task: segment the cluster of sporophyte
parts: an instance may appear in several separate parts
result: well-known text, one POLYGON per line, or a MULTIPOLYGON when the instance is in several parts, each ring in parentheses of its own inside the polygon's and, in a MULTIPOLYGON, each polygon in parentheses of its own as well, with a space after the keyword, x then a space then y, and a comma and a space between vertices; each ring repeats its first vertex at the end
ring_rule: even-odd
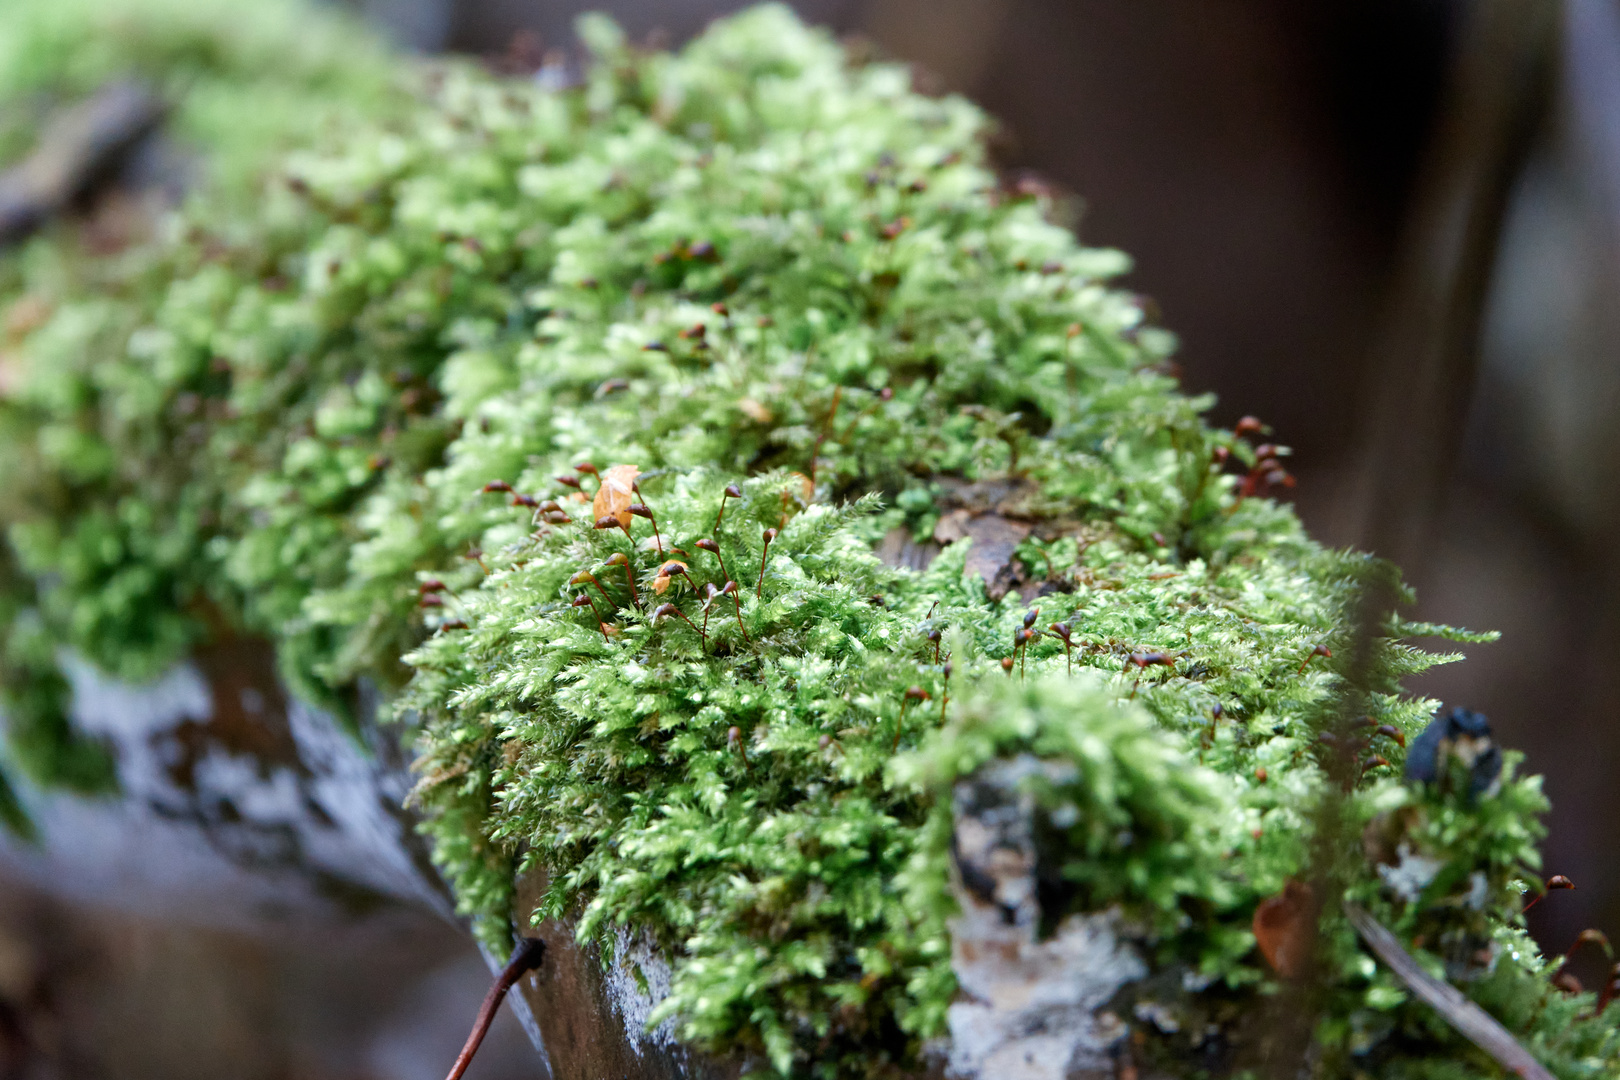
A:
MULTIPOLYGON (((1028 755, 1056 766, 1033 796, 1054 820, 1068 914, 1117 904, 1152 963, 1247 1008, 1278 988, 1249 928, 1257 904, 1311 873, 1315 843, 1362 902, 1510 1024, 1562 1077, 1605 1075, 1620 1059, 1611 1022, 1555 991, 1516 914, 1541 804, 1533 781, 1468 798, 1399 781, 1404 748, 1435 708, 1401 695, 1399 679, 1443 659, 1402 642, 1444 631, 1388 619, 1355 688, 1367 716, 1351 738, 1325 721, 1345 690, 1353 606, 1374 561, 1317 547, 1264 488, 1287 481, 1280 448, 1207 427, 1166 370, 1172 340, 1108 282, 1125 258, 1079 246, 1043 189, 1001 186, 984 157, 985 119, 965 101, 917 96, 898 66, 854 64, 831 40, 769 6, 717 24, 678 55, 638 52, 604 19, 581 25, 593 57, 578 85, 558 91, 452 68, 428 84, 408 117, 279 166, 250 222, 195 217, 127 291, 61 302, 8 345, 20 375, 4 397, 10 632, 41 664, 65 646, 128 678, 152 674, 213 634, 269 637, 294 692, 340 710, 370 681, 420 733, 424 825, 465 910, 493 945, 510 935, 515 874, 545 873, 547 913, 610 946, 623 928, 652 939, 673 962, 672 990, 654 1015, 702 1046, 747 1052, 780 1075, 863 1076, 914 1066, 950 1002, 946 829, 949 785, 992 761, 1028 755), (1328 795, 1345 800, 1343 836, 1312 838, 1328 795), (923 570, 886 567, 873 550, 927 555, 950 542, 923 570), (1385 842, 1376 860, 1360 854, 1361 828, 1385 842)), ((1377 968, 1335 911, 1324 909, 1322 1067, 1432 1077, 1474 1052, 1377 968)))

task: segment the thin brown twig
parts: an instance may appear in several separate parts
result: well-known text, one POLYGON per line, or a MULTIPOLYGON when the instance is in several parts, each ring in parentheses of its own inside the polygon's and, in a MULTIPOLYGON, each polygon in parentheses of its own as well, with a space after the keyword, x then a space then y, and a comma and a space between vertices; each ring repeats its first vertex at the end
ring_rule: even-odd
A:
POLYGON ((524 974, 539 967, 544 957, 546 944, 539 938, 521 938, 517 944, 509 961, 498 975, 482 1003, 471 1032, 446 1080, 460 1080, 480 1046, 505 996, 524 974))
POLYGON ((1344 903, 1345 914, 1365 943, 1415 996, 1436 1010, 1451 1026, 1499 1063, 1502 1067, 1523 1080, 1553 1080, 1553 1075, 1538 1061, 1497 1021, 1452 986, 1429 975, 1401 945, 1396 937, 1365 910, 1353 903, 1344 903))

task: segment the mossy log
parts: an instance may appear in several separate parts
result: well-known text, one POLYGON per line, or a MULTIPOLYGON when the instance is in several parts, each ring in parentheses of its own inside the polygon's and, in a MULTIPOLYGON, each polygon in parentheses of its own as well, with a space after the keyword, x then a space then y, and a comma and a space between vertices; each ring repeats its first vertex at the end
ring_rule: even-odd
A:
MULTIPOLYGON (((71 722, 74 659, 131 683, 260 639, 285 690, 287 728, 238 690, 176 745, 223 740, 305 785, 297 716, 323 714, 375 749, 378 722, 415 750, 414 808, 461 911, 492 955, 541 926, 550 964, 522 983, 558 1076, 885 1078, 905 1076, 1232 1076, 1275 1067, 1319 1078, 1488 1076, 1499 1059, 1365 947, 1347 911, 1379 925, 1498 1031, 1562 1079, 1612 1076, 1620 1065, 1620 1031, 1596 995, 1577 993, 1525 935, 1521 905, 1537 885, 1540 785, 1489 740, 1488 724, 1402 692, 1402 678, 1453 658, 1413 643, 1480 636, 1401 619, 1399 574, 1376 558, 1316 545, 1283 502, 1288 454, 1256 419, 1218 430, 1176 382, 1173 339, 1116 280, 1129 260, 1079 244, 1069 203, 1040 182, 999 177, 986 154, 987 119, 966 101, 916 94, 903 67, 859 61, 773 5, 720 22, 677 55, 634 48, 607 19, 581 22, 588 62, 532 81, 341 50, 342 32, 277 3, 242 37, 229 8, 123 0, 155 41, 211 45, 153 52, 158 73, 205 58, 215 109, 175 108, 235 163, 113 259, 87 258, 65 225, 0 258, 7 335, 0 363, 1 676, 16 765, 82 792, 109 786, 103 745, 71 722), (221 116, 249 87, 323 110, 317 126, 293 108, 268 113, 282 153, 258 152, 221 116)), ((42 2, 25 29, 72 51, 61 8, 42 2)))

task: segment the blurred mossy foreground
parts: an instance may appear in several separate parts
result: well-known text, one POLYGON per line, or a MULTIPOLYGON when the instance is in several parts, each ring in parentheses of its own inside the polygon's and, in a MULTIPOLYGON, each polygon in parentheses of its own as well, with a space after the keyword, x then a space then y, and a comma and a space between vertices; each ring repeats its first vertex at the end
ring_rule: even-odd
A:
MULTIPOLYGON (((1451 632, 1389 618, 1356 687, 1370 734, 1330 831, 1317 807, 1336 788, 1322 734, 1344 694, 1356 596, 1387 568, 1310 542, 1289 510, 1256 492, 1256 441, 1208 427, 1168 371, 1173 341, 1108 281, 1128 267, 1121 254, 1081 247, 1038 185, 1002 187, 984 159, 985 117, 963 100, 914 94, 902 67, 860 63, 778 6, 722 20, 677 55, 637 51, 604 19, 580 24, 592 58, 578 78, 514 79, 386 57, 348 27, 287 4, 239 26, 225 4, 21 4, 0 15, 13 40, 74 43, 0 53, 0 89, 9 104, 88 92, 98 80, 138 74, 167 91, 204 175, 148 239, 98 257, 66 223, 3 255, 0 390, 3 670, 12 764, 39 780, 94 789, 106 773, 65 721, 64 653, 140 681, 226 634, 268 638, 292 692, 361 724, 372 699, 419 744, 417 804, 462 907, 492 947, 509 940, 517 875, 543 871, 551 885, 538 915, 567 917, 617 965, 628 933, 671 958, 672 983, 651 1021, 781 1076, 882 1077, 917 1072, 956 992, 950 947, 952 791, 985 768, 1020 760, 1054 871, 1044 923, 1111 908, 1151 970, 1181 989, 1131 1021, 1139 1057, 1170 1075, 1227 1075, 1252 1065, 1287 985, 1256 949, 1254 913, 1329 850, 1345 891, 1511 1030, 1561 1078, 1614 1076, 1620 1039, 1592 996, 1556 989, 1517 912, 1538 878, 1539 782, 1511 775, 1487 794, 1399 780, 1403 751, 1437 706, 1401 695, 1399 679, 1441 660, 1402 641, 1451 632), (119 69, 131 25, 151 47, 148 69, 119 69), (243 141, 233 110, 268 134, 243 141), (287 109, 257 110, 267 86, 287 109)), ((1363 951, 1335 903, 1325 903, 1314 985, 1314 1076, 1494 1076, 1496 1067, 1363 951)), ((19 132, 1 131, 0 154, 27 152, 19 132)))

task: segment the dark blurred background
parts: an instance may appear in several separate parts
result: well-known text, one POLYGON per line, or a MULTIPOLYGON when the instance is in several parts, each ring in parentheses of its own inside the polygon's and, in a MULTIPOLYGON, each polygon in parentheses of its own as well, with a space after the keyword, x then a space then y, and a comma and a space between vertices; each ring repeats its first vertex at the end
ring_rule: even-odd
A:
MULTIPOLYGON (((1367 546, 1400 559, 1418 593, 1416 617, 1502 632, 1500 642, 1468 647, 1469 660, 1415 680, 1414 690, 1488 713, 1502 742, 1523 750, 1553 800, 1545 872, 1569 875, 1578 887, 1538 906, 1531 927, 1548 951, 1561 952, 1588 926, 1620 936, 1620 786, 1614 782, 1620 751, 1620 595, 1611 553, 1620 481, 1620 10, 1610 0, 800 0, 801 15, 915 67, 920 86, 969 95, 1000 120, 996 151, 1005 170, 1032 170, 1077 196, 1083 240, 1128 251, 1137 262, 1125 285, 1154 298, 1163 323, 1179 333, 1185 387, 1218 394, 1217 422, 1257 414, 1295 454, 1296 504, 1313 533, 1329 544, 1367 546)), ((58 1047, 49 1070, 9 1075, 411 1077, 443 1074, 482 990, 480 961, 454 932, 411 921, 337 941, 272 942, 228 931, 189 932, 102 914, 99 939, 73 930, 77 912, 23 891, 0 904, 0 924, 27 948, 0 945, 0 992, 47 1003, 16 1024, 56 1023, 61 1040, 100 1038, 95 1048, 58 1047), (121 1051, 116 1041, 162 1014, 174 1028, 121 1051), (124 1010, 124 1023, 74 1021, 124 1010)), ((573 52, 572 19, 584 9, 607 9, 637 38, 677 45, 714 17, 745 5, 709 0, 353 0, 400 41, 423 52, 458 51, 531 68, 550 50, 573 52)), ((510 1022, 478 1067, 485 1078, 542 1075, 510 1022)), ((1590 987, 1602 976, 1596 949, 1576 969, 1590 987)))

